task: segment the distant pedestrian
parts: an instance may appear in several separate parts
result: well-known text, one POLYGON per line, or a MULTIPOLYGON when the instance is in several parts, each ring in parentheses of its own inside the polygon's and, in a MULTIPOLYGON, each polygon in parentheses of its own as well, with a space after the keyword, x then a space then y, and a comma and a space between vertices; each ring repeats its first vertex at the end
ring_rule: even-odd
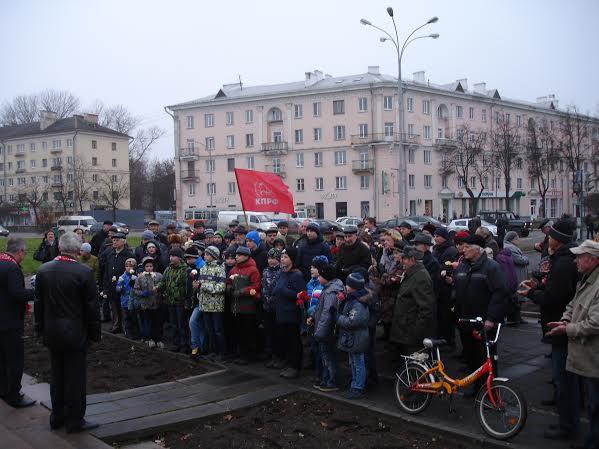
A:
POLYGON ((54 232, 50 230, 45 233, 41 243, 38 248, 35 252, 33 256, 34 260, 44 263, 54 259, 59 253, 58 247, 58 243, 55 238, 54 232))

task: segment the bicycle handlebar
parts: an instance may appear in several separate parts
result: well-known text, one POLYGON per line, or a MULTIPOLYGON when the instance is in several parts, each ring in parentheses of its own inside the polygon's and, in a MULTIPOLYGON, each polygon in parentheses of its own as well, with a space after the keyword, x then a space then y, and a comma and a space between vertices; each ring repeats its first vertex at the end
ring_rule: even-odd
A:
MULTIPOLYGON (((458 322, 463 323, 471 323, 481 325, 484 323, 482 317, 478 317, 474 319, 459 319, 458 322)), ((495 339, 490 341, 494 344, 497 343, 502 325, 503 324, 499 323, 497 325, 497 330, 496 334, 495 339)), ((484 326, 483 326, 483 330, 484 330, 484 326)), ((486 335, 486 330, 485 333, 486 335)))

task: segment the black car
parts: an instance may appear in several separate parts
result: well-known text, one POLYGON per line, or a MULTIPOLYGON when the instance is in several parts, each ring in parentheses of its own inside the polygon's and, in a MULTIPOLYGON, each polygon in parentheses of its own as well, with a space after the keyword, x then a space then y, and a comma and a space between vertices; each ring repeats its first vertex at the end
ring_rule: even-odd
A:
POLYGON ((378 228, 385 229, 390 229, 398 227, 401 222, 405 221, 409 223, 412 227, 413 230, 417 230, 420 229, 418 223, 412 220, 405 218, 393 218, 386 221, 379 223, 378 224, 378 228))
POLYGON ((321 232, 321 233, 325 231, 326 230, 332 230, 335 232, 344 232, 345 229, 338 223, 335 222, 330 220, 322 219, 312 219, 309 221, 316 223, 320 226, 321 232))
POLYGON ((485 220, 492 224, 497 225, 498 218, 502 217, 507 221, 506 232, 510 231, 514 231, 521 237, 527 237, 531 231, 532 225, 532 221, 529 216, 525 219, 516 215, 510 211, 504 210, 499 210, 495 211, 481 211, 477 214, 481 219, 485 220))

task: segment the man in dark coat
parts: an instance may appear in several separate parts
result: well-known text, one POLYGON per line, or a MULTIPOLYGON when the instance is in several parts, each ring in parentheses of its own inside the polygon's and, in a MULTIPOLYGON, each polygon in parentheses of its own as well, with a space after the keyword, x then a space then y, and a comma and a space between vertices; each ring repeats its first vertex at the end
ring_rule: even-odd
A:
POLYGON ((92 255, 99 256, 100 251, 104 242, 108 236, 108 233, 114 222, 107 220, 103 222, 103 226, 101 230, 100 230, 95 234, 90 242, 92 249, 92 255))
POLYGON ((435 295, 437 299, 440 289, 441 279, 440 277, 441 267, 438 261, 431 252, 430 249, 433 244, 432 238, 428 235, 424 233, 417 233, 414 239, 413 243, 416 248, 423 253, 422 263, 430 275, 435 295))
POLYGON ((310 279, 310 268, 314 257, 321 255, 325 256, 330 262, 332 258, 329 245, 324 242, 319 225, 316 223, 310 222, 306 228, 306 239, 303 245, 298 246, 297 266, 301 271, 306 282, 310 279))
POLYGON ((362 241, 357 237, 357 228, 345 230, 344 243, 339 249, 336 267, 337 271, 337 277, 344 282, 346 278, 350 273, 352 268, 359 266, 368 270, 372 262, 372 258, 370 248, 362 241))
POLYGON ((251 250, 251 256, 254 260, 257 268, 261 275, 268 264, 268 260, 267 257, 268 251, 265 244, 261 240, 258 231, 254 230, 247 233, 246 238, 246 246, 251 250))
POLYGON ((406 221, 402 221, 398 226, 398 229, 402 236, 403 240, 407 242, 411 242, 414 238, 415 234, 410 223, 406 221))
POLYGON ((36 278, 36 302, 35 307, 36 329, 43 337, 44 345, 50 349, 51 371, 50 393, 52 404, 52 412, 50 416, 50 427, 55 430, 65 425, 67 433, 89 430, 98 426, 84 420, 86 405, 86 364, 87 346, 89 341, 99 341, 101 337, 96 284, 92 270, 86 266, 76 261, 81 243, 79 237, 70 231, 61 237, 59 243, 61 255, 54 260, 45 264, 38 270, 36 278))
MULTIPOLYGON (((437 306, 437 314, 438 334, 439 338, 445 339, 449 345, 454 345, 455 335, 455 316, 453 312, 454 305, 451 295, 451 286, 442 281, 440 287, 437 306)), ((435 231, 434 235, 435 245, 432 252, 433 256, 438 260, 442 271, 452 271, 446 266, 446 262, 454 262, 458 257, 458 250, 450 239, 448 231, 442 227, 438 227, 435 231)))
POLYGON ((119 277, 124 273, 125 265, 125 261, 129 258, 134 258, 134 254, 130 249, 126 247, 126 235, 121 233, 115 233, 112 237, 112 248, 106 252, 100 260, 101 265, 103 293, 107 296, 108 303, 110 306, 110 312, 112 320, 112 324, 111 333, 117 333, 122 332, 122 320, 119 294, 116 291, 116 284, 119 277))
POLYGON ((26 253, 24 238, 10 238, 7 243, 6 251, 0 254, 0 398, 14 407, 25 407, 35 404, 33 400, 20 393, 23 370, 24 352, 23 336, 25 311, 27 302, 33 300, 33 290, 25 288, 24 279, 20 264, 25 258, 26 253))

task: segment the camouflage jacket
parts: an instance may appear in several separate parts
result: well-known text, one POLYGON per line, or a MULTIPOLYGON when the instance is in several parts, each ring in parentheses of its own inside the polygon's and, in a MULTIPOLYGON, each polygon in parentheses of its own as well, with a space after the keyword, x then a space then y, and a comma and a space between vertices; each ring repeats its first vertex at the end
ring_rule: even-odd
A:
POLYGON ((200 286, 198 290, 199 307, 202 312, 224 312, 225 282, 226 279, 224 266, 216 261, 212 261, 204 265, 199 271, 198 279, 200 282, 200 286))
POLYGON ((176 305, 183 306, 186 292, 187 268, 184 262, 178 265, 169 265, 163 274, 163 278, 157 285, 157 289, 162 295, 165 304, 170 305, 176 305))

